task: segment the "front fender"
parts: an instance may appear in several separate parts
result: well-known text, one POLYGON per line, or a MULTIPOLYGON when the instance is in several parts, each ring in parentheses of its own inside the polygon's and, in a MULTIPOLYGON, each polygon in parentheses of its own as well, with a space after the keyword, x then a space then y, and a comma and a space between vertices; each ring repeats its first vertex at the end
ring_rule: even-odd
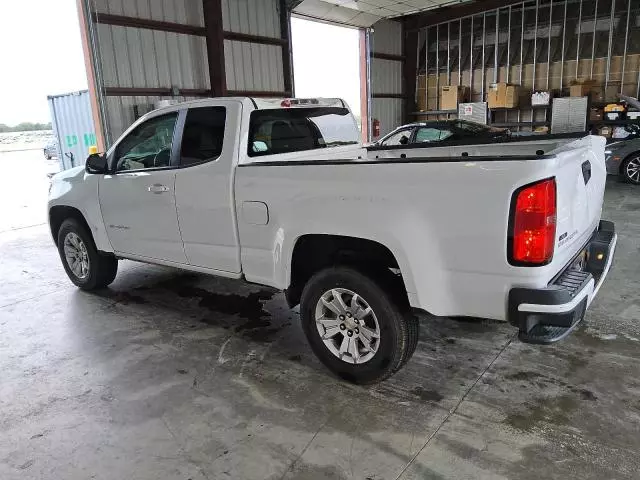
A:
POLYGON ((100 208, 98 192, 100 176, 86 173, 84 167, 76 167, 55 175, 52 179, 48 202, 48 213, 55 206, 71 207, 77 209, 83 216, 89 227, 98 250, 106 252, 114 252, 107 235, 100 208))

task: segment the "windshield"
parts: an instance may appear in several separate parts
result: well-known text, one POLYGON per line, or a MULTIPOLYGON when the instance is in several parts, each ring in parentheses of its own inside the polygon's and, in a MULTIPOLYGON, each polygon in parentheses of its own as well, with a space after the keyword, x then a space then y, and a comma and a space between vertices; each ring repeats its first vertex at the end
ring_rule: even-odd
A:
POLYGON ((248 150, 248 156, 257 156, 302 151, 346 145, 358 144, 360 135, 353 117, 347 108, 329 107, 317 107, 313 108, 295 108, 259 110, 251 113, 248 150))

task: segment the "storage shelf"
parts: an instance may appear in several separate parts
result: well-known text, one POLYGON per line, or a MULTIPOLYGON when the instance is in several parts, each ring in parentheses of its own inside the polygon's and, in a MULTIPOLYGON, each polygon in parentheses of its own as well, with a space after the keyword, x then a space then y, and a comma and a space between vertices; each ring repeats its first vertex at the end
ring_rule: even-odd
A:
POLYGON ((539 110, 546 110, 551 108, 551 105, 536 105, 532 106, 531 105, 527 106, 522 106, 507 108, 508 107, 503 107, 489 108, 490 111, 513 111, 532 110, 530 109, 539 110))
POLYGON ((547 121, 535 121, 533 122, 500 122, 488 123, 487 125, 495 127, 503 128, 512 127, 528 127, 547 126, 551 123, 547 121))
POLYGON ((586 123, 589 125, 626 125, 633 124, 640 125, 640 119, 633 120, 627 119, 623 119, 619 120, 590 120, 586 123))
POLYGON ((429 111, 417 112, 413 112, 410 114, 414 116, 427 115, 438 115, 453 114, 457 114, 459 110, 431 110, 429 111))

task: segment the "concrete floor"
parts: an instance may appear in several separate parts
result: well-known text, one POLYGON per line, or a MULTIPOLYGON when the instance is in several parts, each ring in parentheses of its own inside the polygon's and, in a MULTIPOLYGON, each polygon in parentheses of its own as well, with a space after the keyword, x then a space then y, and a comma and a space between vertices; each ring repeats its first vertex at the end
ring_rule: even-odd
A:
POLYGON ((579 331, 558 346, 532 347, 518 343, 510 326, 495 322, 424 318, 418 350, 404 370, 386 382, 366 389, 346 384, 332 377, 310 353, 298 323, 298 315, 287 310, 281 294, 263 288, 122 261, 120 274, 110 289, 92 295, 75 289, 66 278, 45 225, 0 231, 0 479, 130 479, 361 479, 608 479, 639 478, 640 427, 640 189, 612 181, 608 187, 604 218, 615 220, 620 236, 615 266, 579 331))

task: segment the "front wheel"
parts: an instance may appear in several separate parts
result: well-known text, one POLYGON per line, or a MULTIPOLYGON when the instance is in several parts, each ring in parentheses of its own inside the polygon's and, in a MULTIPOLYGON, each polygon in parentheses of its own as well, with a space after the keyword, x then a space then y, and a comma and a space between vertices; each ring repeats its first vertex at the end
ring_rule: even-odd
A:
POLYGON ((81 223, 71 217, 63 222, 58 232, 58 240, 57 245, 64 268, 69 278, 75 285, 84 290, 92 290, 106 287, 113 282, 117 273, 118 262, 115 257, 98 252, 89 233, 81 223))
POLYGON ((417 319, 399 306, 390 293, 371 278, 354 269, 345 267, 333 267, 318 272, 306 283, 301 300, 301 319, 305 334, 314 352, 325 366, 342 378, 354 383, 367 384, 382 381, 400 369, 413 353, 417 345, 418 326, 417 319))
POLYGON ((627 159, 626 159, 622 165, 621 170, 622 175, 625 181, 632 183, 636 185, 640 185, 640 155, 635 155, 627 159))

